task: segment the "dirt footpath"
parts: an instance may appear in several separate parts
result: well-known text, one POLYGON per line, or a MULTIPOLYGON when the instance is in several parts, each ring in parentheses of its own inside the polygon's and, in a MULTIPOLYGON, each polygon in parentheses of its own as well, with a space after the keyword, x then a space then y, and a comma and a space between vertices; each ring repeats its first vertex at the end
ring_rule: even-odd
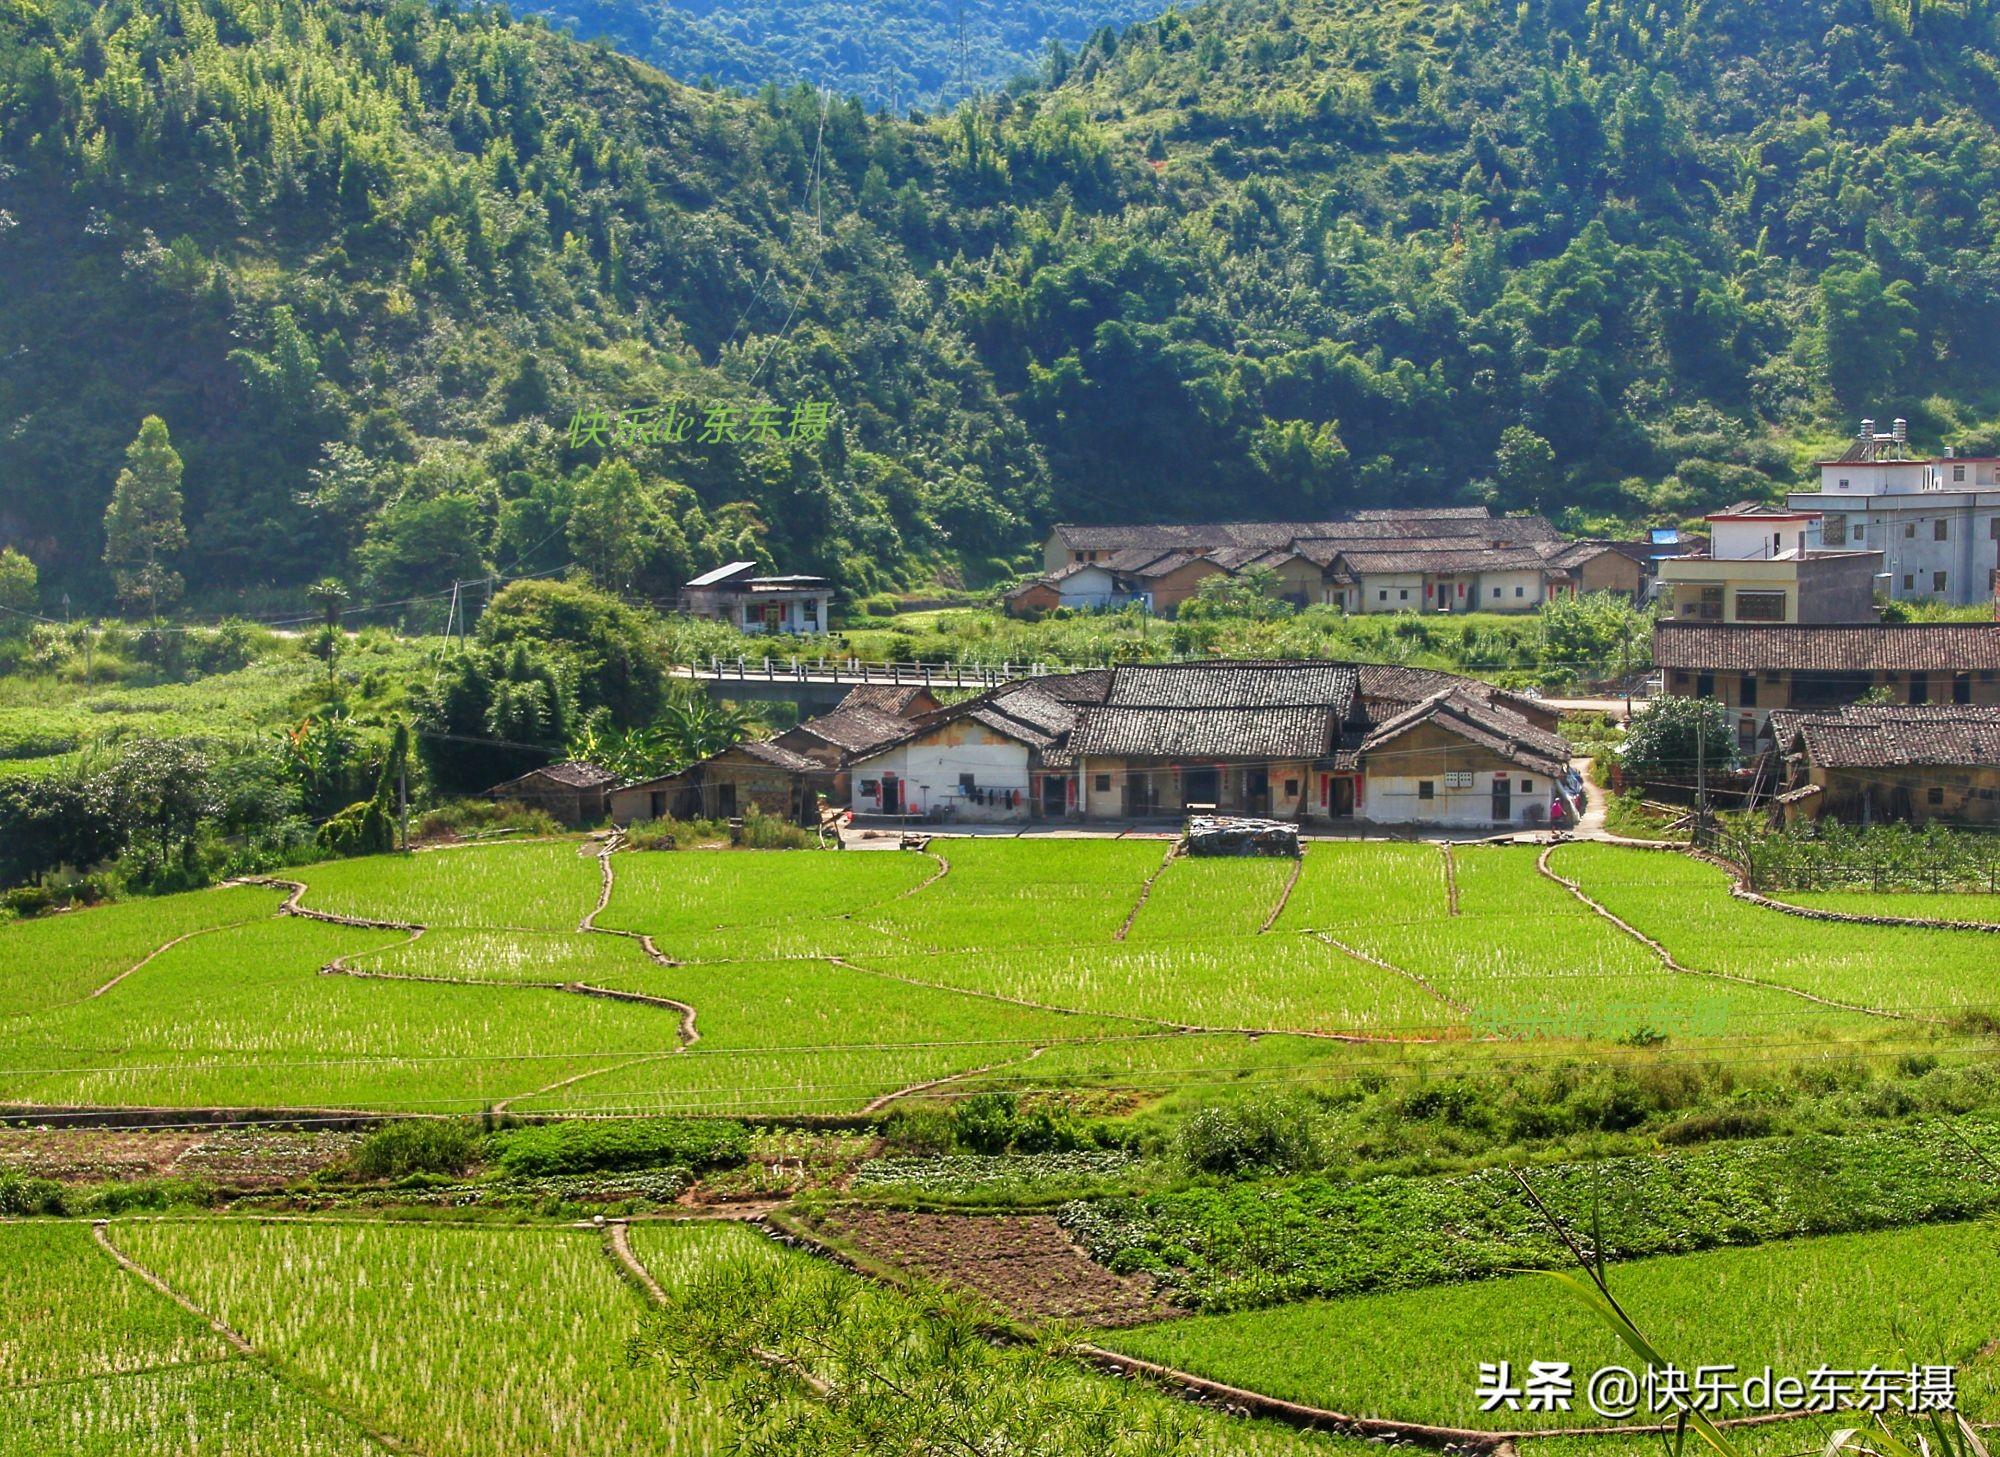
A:
POLYGON ((1136 1324, 1184 1313, 1152 1292, 1147 1279, 1115 1274, 1076 1248, 1051 1215, 992 1216, 946 1215, 867 1209, 833 1210, 819 1221, 822 1228, 869 1258, 927 1279, 958 1286, 985 1297, 1016 1318, 1032 1323, 1067 1320, 1103 1326, 1136 1324))

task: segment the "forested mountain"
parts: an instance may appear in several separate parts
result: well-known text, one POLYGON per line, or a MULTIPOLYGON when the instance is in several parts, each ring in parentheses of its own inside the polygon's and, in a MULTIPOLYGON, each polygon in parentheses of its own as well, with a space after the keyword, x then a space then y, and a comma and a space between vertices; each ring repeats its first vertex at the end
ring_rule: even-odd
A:
POLYGON ((499 11, 319 0, 0 0, 0 536, 41 560, 46 585, 106 600, 100 522, 127 445, 158 414, 184 460, 189 544, 178 564, 198 596, 343 572, 375 598, 576 560, 613 586, 664 596, 686 569, 752 550, 863 592, 1016 553, 1053 517, 1327 512, 1371 503, 1470 500, 1628 517, 1679 513, 1779 488, 1863 413, 1910 416, 1921 442, 2000 445, 2000 154, 1994 1, 1527 0, 1517 5, 1370 0, 1226 0, 1093 39, 1056 83, 912 122, 803 87, 746 98, 706 93, 499 11), (607 442, 569 430, 575 413, 670 399, 786 418, 803 402, 833 402, 827 438, 607 442))
POLYGON ((600 39, 689 82, 755 89, 768 82, 805 82, 861 98, 871 110, 935 110, 1028 77, 1059 73, 1067 60, 1050 47, 1077 49, 1106 24, 1153 17, 1168 8, 1166 0, 773 0, 752 6, 716 0, 543 0, 520 7, 589 39, 600 39))

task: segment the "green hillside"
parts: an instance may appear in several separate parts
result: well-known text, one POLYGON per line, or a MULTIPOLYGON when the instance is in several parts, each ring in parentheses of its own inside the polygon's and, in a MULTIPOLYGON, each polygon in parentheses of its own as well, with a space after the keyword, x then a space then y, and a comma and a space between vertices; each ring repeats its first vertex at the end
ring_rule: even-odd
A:
POLYGON ((603 40, 686 81, 754 89, 768 82, 806 82, 860 97, 872 110, 936 109, 1018 81, 1026 72, 1044 76, 1066 64, 1052 47, 1073 52, 1105 24, 1150 18, 1168 8, 1164 0, 831 0, 777 0, 753 6, 710 0, 541 0, 520 7, 587 38, 603 40))
POLYGON ((42 563, 45 594, 108 600, 98 527, 127 443, 158 413, 184 459, 190 543, 179 564, 198 603, 342 573, 376 601, 479 575, 583 565, 607 585, 662 598, 689 568, 756 551, 787 569, 833 571, 855 593, 958 572, 985 581, 1056 517, 1326 513, 1355 506, 1478 499, 1593 518, 1680 514, 1788 485, 1861 414, 1910 416, 1920 444, 2000 445, 2000 157, 1992 0, 1876 8, 1857 0, 1443 4, 1341 0, 1214 4, 1098 37, 1058 84, 911 122, 801 88, 746 98, 689 89, 615 54, 489 10, 294 0, 0 0, 0 536, 42 563), (667 402, 735 409, 742 440, 607 442, 569 428, 578 411, 667 402), (792 439, 785 423, 807 403, 832 404, 826 439, 792 439))

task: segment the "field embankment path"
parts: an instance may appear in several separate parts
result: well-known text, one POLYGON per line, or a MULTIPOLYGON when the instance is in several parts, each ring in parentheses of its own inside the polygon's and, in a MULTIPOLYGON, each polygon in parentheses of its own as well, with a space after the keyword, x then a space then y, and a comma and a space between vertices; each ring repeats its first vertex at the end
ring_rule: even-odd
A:
POLYGON ((97 1220, 91 1228, 94 1241, 114 1263, 219 1335, 233 1350, 278 1381, 356 1430, 377 1446, 400 1457, 424 1457, 420 1448, 380 1429, 342 1401, 300 1377, 281 1359, 258 1348, 219 1316, 208 1311, 117 1246, 111 1237, 109 1221, 97 1220))
POLYGON ((1666 947, 1620 917, 1589 895, 1579 882, 1562 875, 1551 867, 1550 858, 1559 845, 1550 845, 1542 850, 1537 860, 1538 872, 1563 887, 1581 903, 1651 951, 1668 970, 1684 975, 1717 979, 1782 993, 1825 1007, 1865 1015, 1900 1020, 1935 1022, 1941 1019, 1845 1002, 1825 997, 1788 985, 1716 970, 1688 967, 1677 961, 1666 947))

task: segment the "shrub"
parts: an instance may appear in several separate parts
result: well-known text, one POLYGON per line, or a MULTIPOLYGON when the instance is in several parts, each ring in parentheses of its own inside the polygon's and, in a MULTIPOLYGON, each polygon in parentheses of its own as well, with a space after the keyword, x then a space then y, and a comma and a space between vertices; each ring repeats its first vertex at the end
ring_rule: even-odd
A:
POLYGON ((1096 1147, 1102 1141, 1094 1130, 1077 1119, 1067 1106, 1038 1106, 1023 1112, 1014 1094, 986 1092, 955 1103, 950 1116, 952 1135, 958 1147, 970 1153, 992 1155, 1008 1153, 1039 1154, 1076 1151, 1096 1147))
POLYGON ((475 1133, 468 1124, 449 1120, 414 1119, 391 1122, 369 1133, 355 1149, 351 1161, 355 1173, 368 1179, 397 1179, 420 1173, 459 1174, 471 1163, 478 1147, 475 1133))
POLYGON ((951 1115, 943 1109, 916 1107, 897 1110, 883 1127, 885 1150, 911 1155, 941 1155, 951 1151, 955 1144, 954 1123, 951 1115))
POLYGON ((815 831, 751 807, 744 817, 740 837, 733 837, 727 818, 686 820, 664 819, 637 823, 627 828, 626 840, 633 848, 643 850, 669 850, 700 845, 720 845, 748 849, 814 849, 821 844, 815 831))
POLYGON ((498 1167, 510 1177, 529 1178, 682 1165, 694 1171, 735 1166, 745 1161, 749 1144, 748 1129, 734 1121, 657 1119, 550 1123, 498 1134, 498 1167))
POLYGON ((1253 1100, 1229 1106, 1203 1108, 1187 1120, 1176 1135, 1173 1151, 1193 1172, 1231 1174, 1255 1170, 1292 1171, 1315 1168, 1326 1162, 1312 1112, 1298 1100, 1253 1100))
POLYGON ((0 1216, 62 1215, 67 1213, 63 1187, 55 1181, 44 1178, 25 1176, 13 1170, 0 1171, 0 1216))
POLYGON ((517 803, 483 799, 456 799, 431 809, 413 823, 412 840, 423 841, 463 838, 507 829, 522 837, 559 835, 564 828, 547 812, 517 803))

